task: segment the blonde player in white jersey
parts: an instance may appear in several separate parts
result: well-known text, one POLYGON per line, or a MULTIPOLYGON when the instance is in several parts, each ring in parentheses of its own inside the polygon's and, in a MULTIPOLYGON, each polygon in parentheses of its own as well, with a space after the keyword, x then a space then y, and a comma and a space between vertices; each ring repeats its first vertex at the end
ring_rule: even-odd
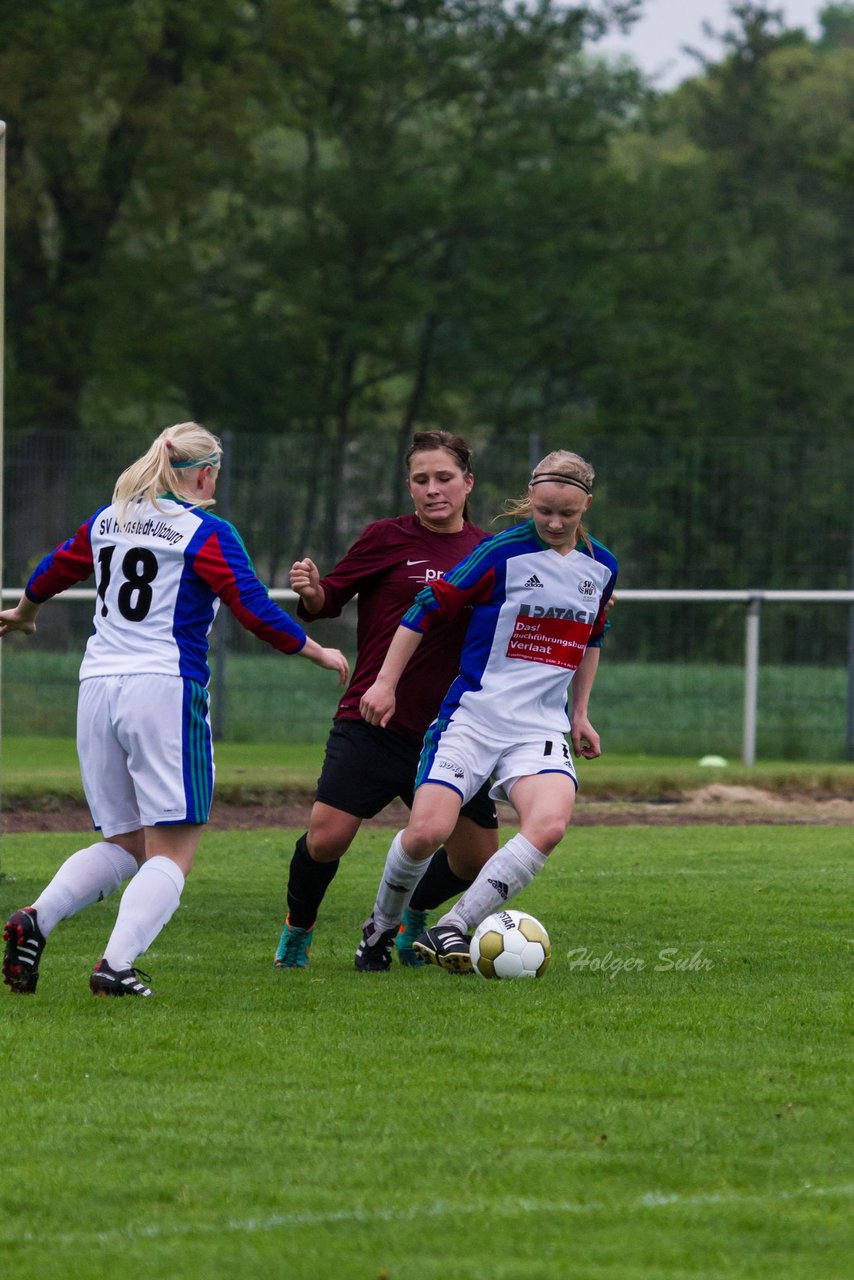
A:
POLYGON ((509 800, 519 816, 520 830, 488 860, 461 899, 412 946, 423 959, 456 973, 471 971, 467 933, 520 892, 545 865, 550 852, 563 838, 573 811, 577 782, 566 733, 576 753, 591 758, 600 754, 600 740, 588 717, 588 706, 618 567, 614 556, 585 532, 581 519, 592 501, 593 467, 575 453, 556 450, 535 466, 525 497, 510 505, 511 514, 529 518, 476 548, 440 582, 421 591, 396 632, 375 683, 361 698, 361 711, 368 723, 384 726, 394 709, 396 683, 427 629, 469 607, 472 611, 462 651, 460 671, 425 737, 409 824, 392 842, 373 912, 366 922, 355 958, 357 970, 383 970, 402 914, 434 851, 453 827, 461 805, 491 776, 494 780, 491 797, 509 800), (566 706, 571 683, 572 720, 566 706))
POLYGON ((198 423, 182 423, 162 431, 145 454, 118 477, 111 503, 95 512, 69 540, 46 557, 33 573, 16 608, 0 612, 0 637, 14 631, 32 634, 39 609, 46 600, 95 573, 97 592, 94 625, 81 666, 77 744, 85 795, 101 839, 70 856, 32 905, 14 912, 4 926, 3 981, 16 993, 34 993, 46 939, 58 923, 108 895, 127 880, 114 928, 89 984, 95 996, 151 995, 148 977, 133 966, 175 912, 212 804, 214 769, 208 705, 208 635, 222 599, 243 626, 281 652, 302 656, 348 681, 348 661, 338 650, 321 647, 269 598, 234 527, 211 513, 222 454, 219 440, 198 423))

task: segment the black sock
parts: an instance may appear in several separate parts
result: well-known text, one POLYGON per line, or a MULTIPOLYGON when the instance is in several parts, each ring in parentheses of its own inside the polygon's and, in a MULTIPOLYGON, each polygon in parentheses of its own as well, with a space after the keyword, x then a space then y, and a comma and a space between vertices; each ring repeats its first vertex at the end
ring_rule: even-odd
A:
POLYGON ((316 921, 319 909, 329 885, 338 871, 339 860, 328 862, 318 862, 309 855, 306 832, 297 841, 290 865, 287 892, 288 915, 291 925, 301 928, 311 928, 316 921))
POLYGON ((443 845, 432 857, 426 871, 413 894, 410 905, 414 910, 429 910, 437 907, 453 897, 459 897, 473 881, 459 877, 450 868, 446 849, 443 845))

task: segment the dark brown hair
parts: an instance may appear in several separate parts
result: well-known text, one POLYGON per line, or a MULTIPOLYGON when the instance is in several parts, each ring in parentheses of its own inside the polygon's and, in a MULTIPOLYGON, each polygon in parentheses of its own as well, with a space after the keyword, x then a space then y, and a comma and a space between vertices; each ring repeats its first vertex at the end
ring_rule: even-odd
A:
MULTIPOLYGON (((463 438, 443 430, 430 430, 415 433, 412 442, 404 456, 408 476, 411 472, 412 457, 421 452, 444 449, 453 456, 464 475, 472 475, 472 450, 463 438)), ((462 514, 465 521, 470 520, 470 510, 468 498, 466 499, 462 514)))

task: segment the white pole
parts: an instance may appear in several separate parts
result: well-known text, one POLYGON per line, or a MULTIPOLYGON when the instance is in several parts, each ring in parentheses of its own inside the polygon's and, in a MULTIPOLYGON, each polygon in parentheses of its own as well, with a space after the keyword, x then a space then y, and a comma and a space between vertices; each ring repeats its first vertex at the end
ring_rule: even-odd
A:
POLYGON ((743 749, 742 758, 745 766, 754 766, 756 758, 757 714, 758 695, 759 649, 761 598, 757 595, 750 598, 747 605, 745 639, 744 717, 743 728, 743 749))

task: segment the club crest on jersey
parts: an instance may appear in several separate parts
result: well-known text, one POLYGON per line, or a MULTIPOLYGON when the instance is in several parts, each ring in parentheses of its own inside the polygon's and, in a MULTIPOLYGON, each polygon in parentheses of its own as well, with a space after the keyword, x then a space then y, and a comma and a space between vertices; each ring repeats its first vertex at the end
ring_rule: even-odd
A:
POLYGON ((584 579, 578 585, 578 590, 581 595, 590 598, 596 594, 596 586, 590 579, 584 579))

